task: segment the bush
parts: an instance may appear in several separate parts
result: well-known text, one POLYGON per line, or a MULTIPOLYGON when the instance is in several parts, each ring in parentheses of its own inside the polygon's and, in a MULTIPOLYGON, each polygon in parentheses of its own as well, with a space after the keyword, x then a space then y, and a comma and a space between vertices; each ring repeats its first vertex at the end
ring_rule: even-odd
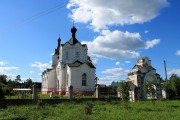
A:
POLYGON ((91 102, 87 102, 85 105, 85 108, 84 108, 86 115, 91 115, 92 113, 93 104, 91 102))
POLYGON ((4 99, 5 96, 1 86, 0 84, 0 99, 4 99))

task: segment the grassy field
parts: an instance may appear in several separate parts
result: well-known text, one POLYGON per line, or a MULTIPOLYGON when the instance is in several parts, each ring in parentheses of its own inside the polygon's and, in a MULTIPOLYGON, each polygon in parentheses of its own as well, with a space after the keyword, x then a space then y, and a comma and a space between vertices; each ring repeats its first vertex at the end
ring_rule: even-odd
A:
POLYGON ((81 103, 75 102, 68 102, 55 105, 48 105, 40 106, 42 105, 16 106, 8 106, 8 107, 4 109, 0 109, 0 119, 3 120, 180 120, 180 101, 174 100, 170 101, 156 101, 155 105, 152 104, 151 101, 140 102, 130 103, 127 106, 125 103, 118 101, 112 101, 111 103, 104 101, 99 101, 86 103, 86 102, 81 103), (89 104, 93 105, 92 109, 92 113, 89 115, 86 114, 85 109, 89 104))

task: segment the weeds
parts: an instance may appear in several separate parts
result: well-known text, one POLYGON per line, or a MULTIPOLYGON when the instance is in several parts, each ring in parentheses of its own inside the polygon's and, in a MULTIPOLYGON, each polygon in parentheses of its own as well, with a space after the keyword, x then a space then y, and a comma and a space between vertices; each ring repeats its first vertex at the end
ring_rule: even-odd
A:
POLYGON ((92 114, 92 110, 93 106, 92 102, 87 102, 85 105, 84 110, 86 114, 87 115, 91 115, 92 114))

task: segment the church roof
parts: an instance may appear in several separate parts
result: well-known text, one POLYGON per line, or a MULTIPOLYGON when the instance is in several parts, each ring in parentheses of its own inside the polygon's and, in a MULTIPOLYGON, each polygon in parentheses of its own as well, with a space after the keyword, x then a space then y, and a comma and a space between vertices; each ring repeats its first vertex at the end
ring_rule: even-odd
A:
POLYGON ((72 45, 75 45, 76 43, 80 43, 77 39, 72 37, 68 42, 69 43, 72 45))
POLYGON ((69 67, 77 67, 83 64, 83 63, 78 60, 73 63, 71 64, 68 64, 69 67))
MULTIPOLYGON (((80 62, 82 61, 76 60, 74 63, 70 64, 67 65, 70 67, 78 67, 83 64, 85 63, 80 62)), ((96 68, 92 63, 88 62, 84 64, 86 64, 90 67, 93 68, 97 69, 96 68)))

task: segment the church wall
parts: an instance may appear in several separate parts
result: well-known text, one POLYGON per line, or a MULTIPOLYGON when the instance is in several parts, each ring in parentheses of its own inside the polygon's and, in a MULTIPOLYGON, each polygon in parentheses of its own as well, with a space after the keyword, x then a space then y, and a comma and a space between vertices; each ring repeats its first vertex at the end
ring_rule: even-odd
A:
POLYGON ((58 62, 58 57, 55 53, 52 57, 52 67, 55 68, 58 62))
POLYGON ((127 77, 132 81, 133 84, 137 86, 138 84, 137 78, 137 74, 132 75, 127 77))
POLYGON ((60 81, 59 86, 59 90, 60 92, 64 92, 66 89, 66 83, 67 85, 66 81, 67 67, 66 65, 62 64, 61 63, 62 67, 61 65, 60 75, 58 76, 60 76, 59 83, 60 81))
POLYGON ((70 82, 73 87, 75 91, 95 91, 95 80, 94 82, 95 74, 95 69, 89 67, 88 65, 84 64, 79 67, 71 67, 71 82, 70 82), (82 86, 82 77, 83 73, 86 73, 87 77, 86 84, 86 86, 82 86))
POLYGON ((45 94, 49 93, 50 92, 55 91, 53 92, 57 91, 56 87, 57 89, 57 82, 56 71, 54 68, 53 70, 46 72, 42 77, 43 81, 42 86, 42 93, 45 94))
POLYGON ((61 58, 62 62, 67 63, 72 63, 76 61, 77 60, 81 61, 82 62, 86 62, 87 60, 87 47, 82 47, 82 45, 78 43, 74 45, 73 46, 68 43, 67 43, 63 46, 62 50, 62 54, 63 53, 61 58), (79 52, 79 58, 76 58, 76 53, 79 52))

